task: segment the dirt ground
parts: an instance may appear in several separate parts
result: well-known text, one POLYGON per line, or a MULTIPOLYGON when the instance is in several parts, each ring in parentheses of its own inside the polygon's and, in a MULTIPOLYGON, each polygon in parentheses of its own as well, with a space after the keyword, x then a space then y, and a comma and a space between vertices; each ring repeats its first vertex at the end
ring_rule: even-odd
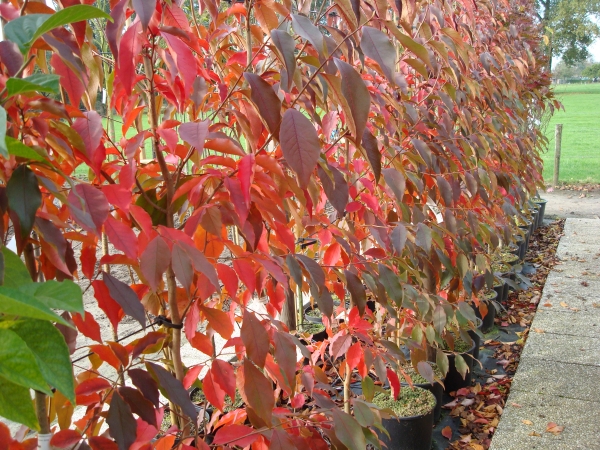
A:
POLYGON ((579 190, 563 190, 555 189, 550 192, 541 193, 541 197, 547 199, 545 214, 548 217, 573 218, 600 218, 600 189, 579 190))

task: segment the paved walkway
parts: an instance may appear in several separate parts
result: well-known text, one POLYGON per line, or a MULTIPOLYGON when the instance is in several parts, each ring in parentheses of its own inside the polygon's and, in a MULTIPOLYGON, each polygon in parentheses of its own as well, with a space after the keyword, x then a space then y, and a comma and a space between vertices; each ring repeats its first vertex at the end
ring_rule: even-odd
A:
POLYGON ((530 331, 503 415, 492 441, 491 450, 568 450, 572 449, 585 450, 600 449, 600 219, 567 219, 563 235, 556 253, 561 261, 548 276, 541 300, 530 331), (553 433, 546 431, 550 422, 565 429, 555 428, 553 433))

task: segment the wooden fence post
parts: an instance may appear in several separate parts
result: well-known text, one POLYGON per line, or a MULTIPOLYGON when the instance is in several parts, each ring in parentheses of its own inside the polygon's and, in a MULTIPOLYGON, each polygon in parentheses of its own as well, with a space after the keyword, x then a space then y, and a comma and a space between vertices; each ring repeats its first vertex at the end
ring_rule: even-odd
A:
POLYGON ((561 150, 562 129, 563 125, 561 124, 556 124, 555 137, 555 162, 554 169, 553 186, 557 188, 559 181, 559 173, 561 150))

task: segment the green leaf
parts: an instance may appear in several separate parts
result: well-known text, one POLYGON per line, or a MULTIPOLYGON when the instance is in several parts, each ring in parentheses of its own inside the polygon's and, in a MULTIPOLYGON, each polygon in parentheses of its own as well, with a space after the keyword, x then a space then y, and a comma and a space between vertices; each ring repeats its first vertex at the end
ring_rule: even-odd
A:
POLYGON ((436 331, 441 335, 443 332, 447 319, 446 314, 442 305, 438 304, 435 309, 433 315, 433 324, 436 331))
POLYGON ((70 23, 78 22, 95 18, 104 18, 112 22, 111 16, 103 11, 95 7, 87 5, 76 5, 63 9, 53 14, 30 14, 19 17, 9 22, 5 25, 4 32, 6 39, 16 43, 23 54, 27 53, 34 42, 44 34, 54 29, 70 23))
POLYGON ((29 235, 32 229, 37 209, 41 206, 42 200, 37 178, 33 172, 27 167, 23 165, 17 168, 13 173, 7 184, 6 192, 8 199, 9 208, 18 216, 20 224, 21 236, 25 237, 29 235))
POLYGON ((34 297, 49 308, 64 310, 72 312, 76 312, 83 315, 84 313, 82 294, 81 288, 75 283, 70 280, 65 280, 61 282, 50 280, 43 283, 31 283, 28 285, 20 287, 19 290, 34 297))
POLYGON ((11 137, 7 136, 6 139, 6 147, 9 154, 25 159, 38 161, 43 162, 47 160, 32 148, 24 144, 20 141, 11 137))
POLYGON ((59 84, 60 76, 52 74, 46 74, 38 73, 23 79, 19 78, 9 78, 6 83, 7 92, 9 97, 14 95, 32 92, 40 92, 59 93, 59 84))
POLYGON ((39 427, 29 389, 11 382, 1 377, 0 378, 0 416, 10 420, 24 425, 35 430, 39 430, 39 427))
POLYGON ((0 312, 9 315, 54 321, 70 327, 72 326, 40 301, 28 293, 15 289, 2 286, 0 289, 0 312))
POLYGON ((361 426, 366 427, 373 425, 375 421, 375 416, 373 412, 369 406, 363 401, 359 399, 353 399, 353 406, 354 416, 361 426))
POLYGON ((445 377, 448 371, 449 367, 449 363, 447 354, 443 351, 439 349, 438 349, 436 353, 436 363, 442 375, 442 377, 445 377))
POLYGON ((71 364, 69 351, 63 336, 57 328, 47 321, 29 319, 16 321, 9 329, 15 333, 24 341, 35 357, 42 375, 47 383, 54 387, 69 399, 72 404, 75 404, 75 398, 72 365, 71 364))
POLYGON ((8 152, 5 141, 7 125, 7 114, 5 109, 0 105, 0 155, 4 157, 4 158, 8 158, 8 152))
POLYGON ((366 441, 360 425, 353 417, 348 414, 337 409, 332 410, 333 416, 335 435, 349 450, 364 450, 366 447, 366 441))
POLYGON ((363 393, 364 396, 367 401, 371 402, 374 396, 375 390, 375 388, 374 383, 372 378, 367 376, 361 381, 361 385, 363 393))
POLYGON ((3 286, 11 288, 18 288, 29 283, 29 284, 33 284, 29 273, 24 263, 16 254, 6 247, 3 247, 1 251, 4 258, 4 281, 3 286))
POLYGON ((0 328, 0 376, 7 380, 22 386, 33 389, 52 395, 52 391, 44 379, 34 355, 19 335, 10 329, 0 328))
POLYGON ((459 354, 458 354, 456 355, 455 356, 455 366, 457 370, 461 375, 463 379, 465 379, 467 372, 468 374, 469 368, 463 357, 459 354))
POLYGON ((419 223, 417 226, 417 230, 415 243, 424 250, 429 253, 432 244, 432 240, 431 229, 423 223, 419 223))

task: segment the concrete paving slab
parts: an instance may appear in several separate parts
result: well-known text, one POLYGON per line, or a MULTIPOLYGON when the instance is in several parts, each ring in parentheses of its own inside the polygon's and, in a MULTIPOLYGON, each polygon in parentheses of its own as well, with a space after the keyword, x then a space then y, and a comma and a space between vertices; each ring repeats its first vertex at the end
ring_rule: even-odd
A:
POLYGON ((561 335, 546 333, 538 333, 532 332, 529 336, 525 347, 521 355, 521 360, 531 357, 551 361, 555 361, 576 364, 583 364, 600 366, 600 338, 592 338, 579 336, 561 335))
POLYGON ((572 234, 573 232, 578 233, 584 228, 595 228, 596 230, 600 230, 600 219, 594 218, 585 218, 581 219, 577 219, 575 223, 575 221, 566 221, 564 228, 564 234, 572 234))
POLYGON ((600 428, 598 424, 598 403, 583 400, 560 397, 552 395, 518 391, 512 391, 509 398, 497 430, 492 440, 490 450, 591 450, 600 449, 600 428), (564 427, 563 431, 556 435, 546 432, 547 425, 551 422, 564 427))
POLYGON ((563 308, 547 308, 539 309, 535 316, 530 334, 535 333, 534 329, 540 330, 547 333, 594 338, 597 338, 600 332, 600 308, 590 307, 577 312, 563 308))
POLYGON ((567 256, 574 255, 579 255, 585 257, 590 257, 597 256, 600 251, 600 245, 593 243, 573 243, 571 244, 559 245, 557 249, 557 256, 562 259, 567 256))
POLYGON ((543 360, 536 358, 527 358, 521 362, 511 385, 511 392, 518 391, 524 391, 549 396, 554 396, 600 403, 600 392, 595 383, 590 383, 589 380, 600 380, 600 367, 543 360))

